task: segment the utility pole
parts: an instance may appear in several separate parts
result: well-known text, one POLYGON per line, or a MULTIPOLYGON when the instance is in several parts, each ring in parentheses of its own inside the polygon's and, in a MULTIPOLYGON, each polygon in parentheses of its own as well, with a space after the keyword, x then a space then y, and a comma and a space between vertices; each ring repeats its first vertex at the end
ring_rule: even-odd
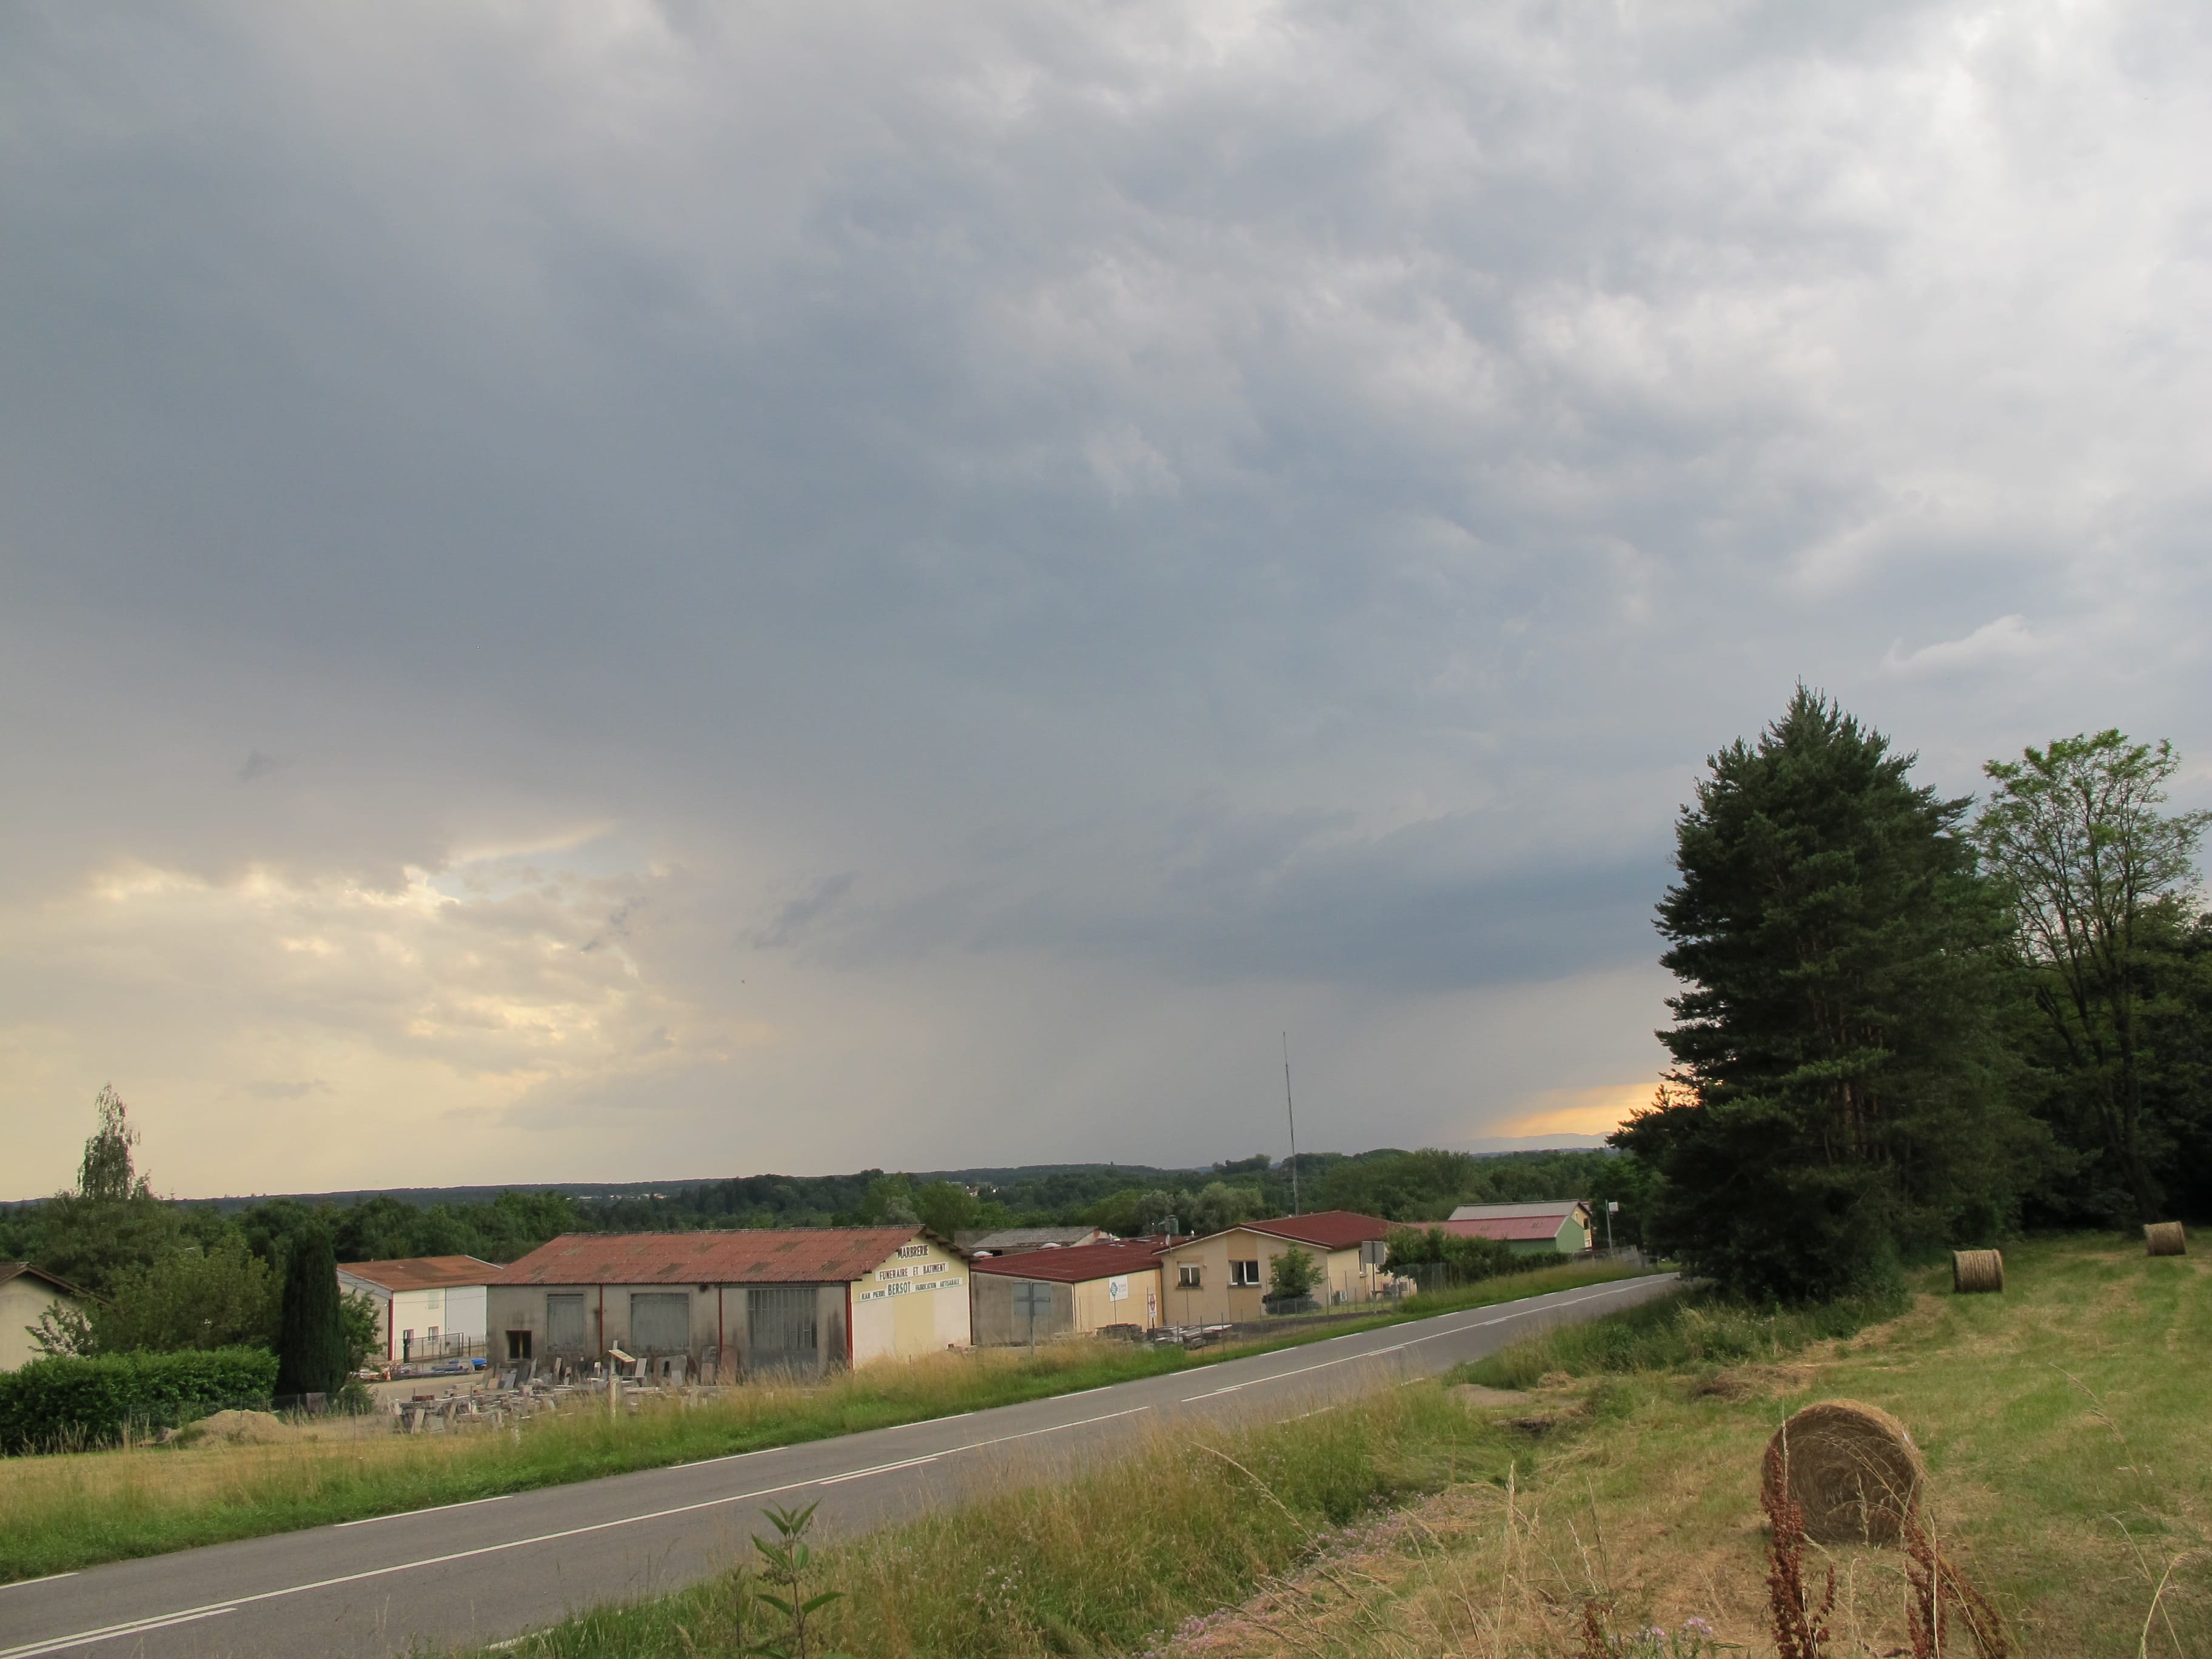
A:
POLYGON ((1297 1153, 1295 1130, 1295 1115, 1291 1089, 1290 1061, 1287 1048, 1287 1031, 1283 1032, 1283 1045, 1286 1109, 1289 1125, 1293 1198, 1292 1212, 1294 1218, 1300 1213, 1297 1153))

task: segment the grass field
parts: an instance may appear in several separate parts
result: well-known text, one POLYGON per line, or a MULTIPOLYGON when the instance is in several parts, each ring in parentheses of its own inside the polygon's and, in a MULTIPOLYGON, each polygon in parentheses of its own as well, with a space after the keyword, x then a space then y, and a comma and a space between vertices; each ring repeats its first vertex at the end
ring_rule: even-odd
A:
POLYGON ((1620 1269, 1571 1266, 1498 1279, 1434 1297, 1414 1297, 1389 1314, 1194 1354, 1094 1342, 1052 1345, 1034 1358, 1003 1350, 877 1366, 811 1386, 750 1386, 687 1407, 668 1406, 617 1419, 586 1409, 532 1420, 517 1432, 301 1440, 279 1444, 197 1448, 152 1447, 0 1461, 0 1583, 73 1570, 100 1562, 471 1499, 887 1426, 1085 1389, 1402 1321, 1623 1277, 1620 1269))
MULTIPOLYGON (((1239 1438, 1159 1441, 1143 1460, 1047 1491, 1019 1492, 823 1551, 823 1582, 848 1593, 824 1635, 860 1659, 1137 1652, 1217 1659, 1501 1659, 1524 1655, 1680 1659, 1704 1639, 1693 1619, 1738 1652, 1771 1656, 1757 1461, 1781 1419, 1815 1398, 1856 1397, 1905 1419, 1929 1460, 1929 1508, 1942 1550, 2004 1613, 2013 1654, 2108 1657, 2212 1654, 2212 1399, 2203 1362, 2212 1337, 2212 1268, 2197 1257, 2147 1259, 2138 1242, 2076 1237, 2011 1246, 2003 1296, 1954 1297, 1946 1274, 1918 1275, 1910 1302, 1761 1319, 1686 1300, 1541 1337, 1470 1370, 1485 1384, 1534 1384, 1511 1393, 1426 1385, 1239 1438)), ((585 1615, 505 1650, 528 1659, 653 1659, 734 1650, 732 1577, 653 1602, 585 1615)), ((1906 1655, 1905 1561, 1895 1550, 1838 1549, 1826 1560, 1838 1573, 1831 1654, 1906 1655)))

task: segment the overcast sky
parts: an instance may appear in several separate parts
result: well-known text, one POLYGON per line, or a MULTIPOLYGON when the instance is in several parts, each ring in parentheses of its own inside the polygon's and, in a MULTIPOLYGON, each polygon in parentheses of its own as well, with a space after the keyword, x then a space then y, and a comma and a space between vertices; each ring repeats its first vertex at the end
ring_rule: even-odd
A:
POLYGON ((1344 1150, 1607 1127, 1654 1085, 1667 988, 1649 918, 1703 757, 1776 714, 1799 678, 1833 692, 1962 793, 1988 756, 2107 724, 2184 747, 2188 799, 2210 802, 2212 14, 2201 5, 952 3, 20 4, 0 11, 0 1093, 9 1197, 66 1184, 102 1083, 131 1101, 156 1187, 181 1194, 1282 1152, 1280 1033, 1298 1069, 1302 1145, 1344 1150))

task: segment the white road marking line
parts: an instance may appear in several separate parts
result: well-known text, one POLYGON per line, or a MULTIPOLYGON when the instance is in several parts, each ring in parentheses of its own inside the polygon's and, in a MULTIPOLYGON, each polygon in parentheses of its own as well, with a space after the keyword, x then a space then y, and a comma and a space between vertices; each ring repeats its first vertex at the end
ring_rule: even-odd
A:
POLYGON ((224 1604, 124 1624, 0 1650, 0 1659, 33 1659, 33 1656, 131 1636, 141 1635, 158 1630, 234 1612, 235 1604, 224 1604))
POLYGON ((4 1585, 0 1585, 0 1591, 54 1581, 76 1576, 76 1569, 69 1571, 49 1575, 36 1578, 15 1582, 4 1585))
POLYGON ((938 1461, 949 1453, 936 1453, 898 1462, 875 1466, 822 1479, 816 1484, 829 1486, 843 1483, 878 1474, 920 1466, 938 1461))
POLYGON ((339 1528, 349 1528, 437 1513, 504 1500, 514 1494, 497 1494, 491 1497, 418 1510, 360 1518, 356 1520, 335 1524, 339 1528))

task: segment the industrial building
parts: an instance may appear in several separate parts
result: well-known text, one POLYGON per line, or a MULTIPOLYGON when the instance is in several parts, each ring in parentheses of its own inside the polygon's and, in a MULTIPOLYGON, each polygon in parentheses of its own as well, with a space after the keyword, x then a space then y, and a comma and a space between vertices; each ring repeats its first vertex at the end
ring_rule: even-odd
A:
POLYGON ((966 1259, 935 1236, 913 1226, 617 1235, 564 1235, 500 1272, 489 1290, 494 1362, 589 1364, 617 1354, 644 1362, 655 1372, 724 1382, 773 1371, 800 1375, 968 1346, 971 1338, 966 1259))

